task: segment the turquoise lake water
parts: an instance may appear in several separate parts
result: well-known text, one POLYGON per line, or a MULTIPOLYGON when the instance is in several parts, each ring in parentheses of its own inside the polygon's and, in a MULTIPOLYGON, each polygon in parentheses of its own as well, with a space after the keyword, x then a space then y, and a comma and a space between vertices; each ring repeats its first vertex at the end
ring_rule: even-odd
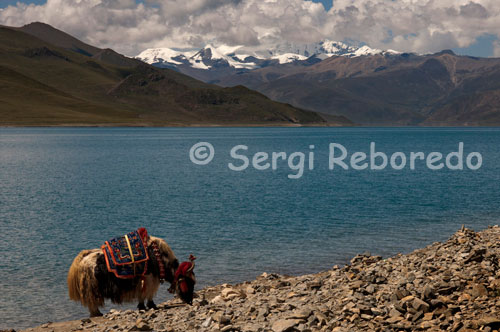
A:
MULTIPOLYGON (((72 260, 80 250, 99 247, 105 240, 145 226, 151 234, 166 239, 180 260, 186 260, 191 252, 198 257, 196 269, 199 287, 218 283, 250 280, 265 271, 287 274, 299 274, 322 271, 336 264, 345 264, 355 254, 367 251, 385 256, 406 252, 447 238, 462 225, 478 230, 500 222, 500 128, 491 128, 160 128, 0 128, 0 236, 2 248, 0 259, 0 328, 23 328, 47 322, 87 317, 87 310, 67 297, 66 274, 72 260), (416 163, 416 169, 395 170, 389 167, 381 171, 328 168, 329 143, 342 144, 350 154, 359 151, 369 152, 370 142, 376 142, 376 149, 390 155, 395 152, 453 152, 463 141, 465 153, 480 152, 484 161, 479 170, 429 170, 423 161, 416 163), (240 172, 229 169, 228 163, 242 164, 230 156, 230 149, 237 145, 248 145, 245 155, 250 157, 257 152, 314 153, 314 170, 306 168, 301 178, 291 179, 287 176, 294 173, 285 161, 278 160, 277 169, 257 170, 252 167, 240 172), (190 147, 201 141, 213 144, 216 156, 209 165, 195 165, 189 160, 190 147)), ((157 297, 157 303, 167 300, 167 286, 163 286, 157 297)))

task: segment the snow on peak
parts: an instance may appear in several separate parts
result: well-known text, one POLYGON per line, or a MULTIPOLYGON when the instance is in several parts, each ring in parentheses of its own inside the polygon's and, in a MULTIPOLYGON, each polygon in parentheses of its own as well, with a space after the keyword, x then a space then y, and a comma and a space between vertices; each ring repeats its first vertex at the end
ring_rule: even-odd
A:
POLYGON ((212 60, 219 59, 223 59, 225 58, 225 54, 219 51, 218 48, 215 47, 210 44, 203 49, 198 52, 195 56, 196 57, 203 56, 203 55, 206 51, 210 51, 211 55, 210 54, 212 60))
POLYGON ((377 49, 373 49, 365 45, 361 47, 355 51, 351 53, 353 57, 361 56, 374 55, 380 54, 384 51, 377 49))
POLYGON ((384 52, 385 53, 393 55, 398 55, 403 53, 395 50, 389 49, 384 52))
POLYGON ((195 62, 199 65, 194 68, 199 68, 201 62, 208 68, 212 68, 214 60, 216 62, 227 63, 229 66, 240 69, 253 69, 258 68, 256 64, 252 62, 245 62, 245 60, 235 56, 235 52, 242 46, 228 46, 224 45, 217 47, 209 44, 204 48, 199 51, 188 59, 191 63, 195 62))
POLYGON ((217 47, 217 51, 222 54, 228 55, 235 54, 237 50, 238 50, 243 47, 242 45, 234 46, 220 45, 222 46, 217 47))
POLYGON ((146 63, 151 64, 161 62, 167 62, 175 64, 179 64, 183 63, 172 59, 179 57, 185 57, 184 53, 168 48, 157 48, 155 49, 148 49, 140 53, 136 58, 146 63))
POLYGON ((298 54, 290 53, 284 53, 286 54, 276 55, 271 57, 272 59, 276 59, 278 60, 280 64, 291 63, 289 62, 305 60, 308 58, 306 56, 298 54))
POLYGON ((353 57, 365 56, 380 55, 378 54, 385 55, 395 55, 402 54, 402 53, 391 49, 384 51, 383 50, 370 48, 370 47, 365 45, 350 53, 344 55, 352 58, 353 57))
POLYGON ((322 53, 336 55, 341 55, 344 53, 349 53, 353 52, 357 49, 344 43, 335 41, 327 40, 326 40, 320 43, 320 45, 324 52, 320 52, 322 53))
POLYGON ((302 61, 314 56, 318 59, 322 60, 334 56, 343 56, 350 57, 369 56, 381 54, 384 55, 393 55, 402 53, 392 50, 383 51, 379 49, 373 49, 368 46, 356 47, 350 46, 344 43, 330 40, 324 40, 320 42, 309 44, 302 44, 284 43, 263 49, 254 49, 245 47, 240 45, 236 46, 220 45, 216 46, 209 44, 205 47, 199 50, 184 52, 169 48, 158 48, 148 49, 140 53, 136 58, 141 60, 150 64, 158 64, 173 67, 184 65, 194 68, 207 70, 217 67, 230 67, 248 70, 254 69, 269 65, 269 60, 277 60, 278 64, 283 64, 298 61, 302 61))

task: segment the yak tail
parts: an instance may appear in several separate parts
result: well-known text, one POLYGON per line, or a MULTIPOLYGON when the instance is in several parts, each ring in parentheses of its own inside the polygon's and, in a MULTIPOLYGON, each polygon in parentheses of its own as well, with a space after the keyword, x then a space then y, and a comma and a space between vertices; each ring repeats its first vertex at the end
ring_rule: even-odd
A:
POLYGON ((96 285, 96 281, 94 275, 93 275, 95 264, 89 255, 98 253, 98 250, 94 249, 92 250, 83 250, 75 257, 69 270, 67 278, 68 290, 70 299, 80 302, 85 305, 90 304, 87 302, 94 302, 92 298, 93 296, 88 296, 94 293, 94 288, 96 285))
POLYGON ((91 250, 83 250, 77 255, 73 261, 71 266, 68 272, 67 280, 69 296, 71 300, 77 301, 81 301, 82 292, 80 287, 81 269, 81 262, 86 256, 92 252, 91 250))

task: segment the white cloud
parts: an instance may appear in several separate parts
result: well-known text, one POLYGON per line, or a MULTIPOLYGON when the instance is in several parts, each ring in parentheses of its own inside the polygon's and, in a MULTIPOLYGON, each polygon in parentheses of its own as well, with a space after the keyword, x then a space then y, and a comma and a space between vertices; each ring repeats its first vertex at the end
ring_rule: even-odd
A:
POLYGON ((497 41, 493 43, 494 50, 493 51, 493 56, 496 57, 500 57, 500 42, 497 41))
POLYGON ((45 22, 97 46, 113 48, 122 53, 134 55, 144 49, 152 47, 174 47, 181 48, 200 47, 209 42, 252 46, 286 42, 301 43, 311 43, 325 38, 366 43, 372 47, 425 53, 438 51, 447 48, 466 47, 473 43, 477 37, 486 33, 497 35, 500 31, 500 3, 495 0, 335 0, 331 9, 327 13, 321 4, 300 0, 149 0, 139 5, 133 0, 47 0, 46 4, 37 6, 21 4, 0 10, 0 24, 19 26, 35 21, 45 22))
POLYGON ((497 34, 500 30, 500 2, 493 0, 478 0, 474 1, 464 0, 399 0, 395 1, 377 0, 336 0, 332 9, 329 13, 329 31, 341 37, 345 36, 360 41, 364 41, 373 47, 398 49, 406 51, 427 52, 437 51, 445 48, 466 47, 473 43, 477 37, 486 33, 497 34))

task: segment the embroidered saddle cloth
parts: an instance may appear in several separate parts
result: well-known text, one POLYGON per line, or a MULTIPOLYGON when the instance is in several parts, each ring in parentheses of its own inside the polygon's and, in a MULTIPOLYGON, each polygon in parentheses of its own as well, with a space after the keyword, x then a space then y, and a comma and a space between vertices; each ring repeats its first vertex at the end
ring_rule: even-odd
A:
POLYGON ((133 231, 123 236, 114 238, 109 240, 104 243, 101 248, 104 254, 108 270, 110 272, 114 273, 117 278, 127 279, 145 275, 147 271, 147 262, 149 258, 147 250, 147 240, 148 236, 145 228, 141 228, 136 231, 133 231))

